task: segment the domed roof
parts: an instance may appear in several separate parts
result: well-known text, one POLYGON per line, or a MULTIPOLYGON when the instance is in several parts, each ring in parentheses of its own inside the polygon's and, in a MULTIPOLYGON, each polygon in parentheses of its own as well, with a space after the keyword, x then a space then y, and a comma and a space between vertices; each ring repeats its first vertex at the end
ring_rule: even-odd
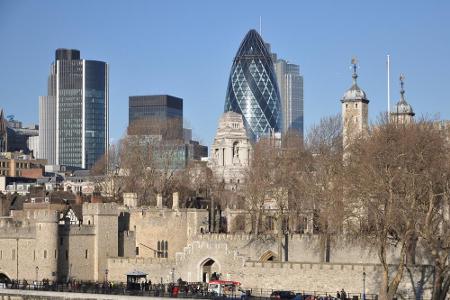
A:
POLYGON ((357 78, 358 76, 356 72, 356 67, 357 69, 356 62, 356 58, 352 59, 353 69, 353 75, 352 73, 353 82, 352 86, 345 92, 341 101, 342 102, 349 102, 362 101, 368 103, 369 101, 367 98, 366 93, 358 86, 357 82, 357 78))
POLYGON ((406 102, 404 94, 405 94, 404 85, 404 77, 402 74, 400 77, 401 86, 400 95, 401 93, 400 100, 397 102, 396 107, 394 113, 397 114, 405 114, 409 115, 414 116, 415 114, 411 105, 406 102))

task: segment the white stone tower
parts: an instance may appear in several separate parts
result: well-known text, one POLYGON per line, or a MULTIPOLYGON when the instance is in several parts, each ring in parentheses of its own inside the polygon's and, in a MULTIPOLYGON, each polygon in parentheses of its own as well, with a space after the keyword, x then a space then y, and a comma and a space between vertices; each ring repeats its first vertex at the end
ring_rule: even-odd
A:
POLYGON ((405 77, 402 73, 400 76, 400 84, 401 88, 400 93, 400 99, 397 103, 395 109, 391 113, 391 121, 398 124, 408 124, 412 122, 414 118, 415 114, 410 104, 407 103, 405 99, 404 81, 405 77))
POLYGON ((243 182, 246 168, 247 168, 251 152, 251 144, 245 129, 242 115, 235 112, 230 111, 224 113, 220 119, 214 142, 211 148, 210 166, 216 179, 225 183, 225 187, 230 190, 236 190, 243 182))
POLYGON ((368 107, 369 101, 367 98, 366 94, 357 84, 357 61, 355 57, 352 60, 353 75, 352 73, 353 82, 352 86, 345 93, 341 101, 342 103, 343 138, 344 148, 352 138, 359 136, 367 131, 368 127, 368 107))

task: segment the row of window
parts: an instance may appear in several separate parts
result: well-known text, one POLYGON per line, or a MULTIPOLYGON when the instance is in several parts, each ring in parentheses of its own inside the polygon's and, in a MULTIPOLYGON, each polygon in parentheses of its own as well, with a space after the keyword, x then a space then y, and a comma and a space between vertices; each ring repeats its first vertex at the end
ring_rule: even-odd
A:
MULTIPOLYGON (((13 262, 16 258, 16 249, 11 249, 11 260, 13 260, 13 262)), ((5 254, 3 250, 0 250, 0 260, 4 259, 10 259, 7 257, 3 255, 5 254)), ((45 250, 43 252, 43 259, 47 259, 48 257, 48 252, 49 251, 45 250)), ((33 250, 33 260, 35 261, 37 259, 36 250, 33 250)), ((88 259, 88 249, 85 249, 84 254, 84 258, 87 259, 88 259)), ((69 251, 67 250, 65 250, 65 257, 67 261, 69 257, 69 251)), ((57 251, 55 248, 54 253, 54 257, 56 260, 57 256, 57 251)), ((61 237, 60 243, 62 244, 62 239, 61 237)))

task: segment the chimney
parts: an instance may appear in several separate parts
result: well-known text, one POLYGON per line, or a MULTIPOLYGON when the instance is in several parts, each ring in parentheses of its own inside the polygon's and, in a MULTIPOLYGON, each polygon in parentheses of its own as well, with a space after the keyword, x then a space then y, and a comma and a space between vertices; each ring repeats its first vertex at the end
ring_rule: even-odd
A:
POLYGON ((178 192, 174 192, 173 195, 173 202, 172 209, 174 210, 178 210, 179 208, 179 194, 178 192))
POLYGON ((93 192, 91 196, 91 203, 103 203, 103 200, 101 196, 98 192, 93 192))
POLYGON ((75 202, 75 204, 79 204, 79 205, 83 204, 83 198, 81 192, 77 192, 79 193, 76 193, 75 202))
POLYGON ((156 207, 160 209, 162 209, 163 205, 162 204, 162 195, 158 193, 157 196, 157 205, 156 207))

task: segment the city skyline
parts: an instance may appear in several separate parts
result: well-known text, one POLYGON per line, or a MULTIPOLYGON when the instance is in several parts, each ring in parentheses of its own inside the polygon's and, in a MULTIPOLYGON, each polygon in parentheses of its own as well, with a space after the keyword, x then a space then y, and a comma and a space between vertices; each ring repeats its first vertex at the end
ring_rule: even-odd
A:
POLYGON ((57 2, 48 1, 36 3, 26 1, 21 3, 5 2, 0 3, 0 35, 3 46, 0 50, 0 62, 6 72, 0 73, 0 105, 8 116, 12 114, 25 123, 38 123, 38 97, 45 94, 45 79, 53 51, 61 47, 80 49, 87 57, 108 62, 111 66, 110 77, 110 96, 111 136, 115 142, 125 133, 128 119, 126 109, 129 96, 139 94, 170 94, 185 99, 185 117, 193 129, 194 135, 206 144, 211 144, 225 98, 229 69, 243 35, 250 29, 259 27, 259 16, 262 16, 262 37, 272 45, 272 50, 298 65, 304 78, 305 131, 322 117, 340 112, 340 96, 350 85, 349 59, 355 54, 360 60, 360 84, 371 100, 370 120, 375 120, 379 113, 386 110, 386 54, 391 54, 391 106, 399 98, 399 87, 395 80, 401 72, 408 78, 408 100, 419 117, 423 114, 433 116, 439 112, 442 119, 450 119, 450 115, 445 83, 450 77, 450 63, 446 56, 450 49, 449 40, 444 38, 450 26, 449 4, 439 0, 432 3, 410 2, 406 4, 385 1, 363 4, 353 1, 344 4, 327 1, 317 4, 288 2, 282 12, 273 11, 256 1, 240 4, 240 10, 236 12, 231 4, 188 3, 174 2, 162 4, 137 2, 132 5, 111 4, 106 11, 102 12, 103 3, 83 4, 65 12, 57 2), (56 10, 61 13, 58 17, 60 26, 55 26, 50 16, 56 10), (86 18, 76 20, 72 17, 83 10, 86 18), (232 13, 236 22, 227 22, 227 13, 232 13), (95 17, 101 10, 104 22, 99 22, 95 17), (162 21, 168 17, 173 21, 173 25, 162 21), (23 59, 32 53, 33 60, 23 59), (130 45, 125 52, 122 45, 130 45), (354 15, 364 16, 360 21, 354 15), (28 72, 22 72, 26 63, 28 72), (123 19, 123 23, 114 20, 123 19))

